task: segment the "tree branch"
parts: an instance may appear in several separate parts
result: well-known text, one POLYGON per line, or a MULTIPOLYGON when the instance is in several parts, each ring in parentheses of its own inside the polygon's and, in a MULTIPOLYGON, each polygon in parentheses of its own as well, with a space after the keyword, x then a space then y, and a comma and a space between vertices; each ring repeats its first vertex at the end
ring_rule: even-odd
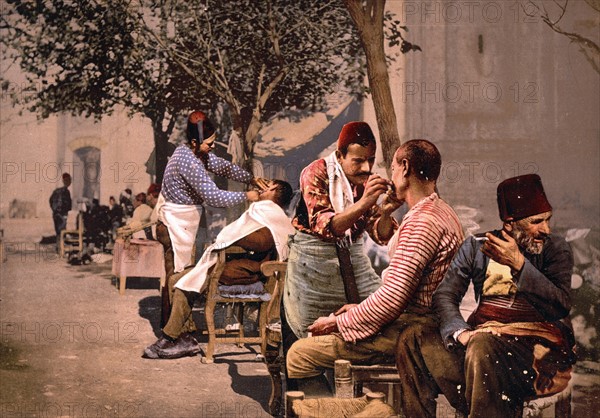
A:
MULTIPOLYGON (((566 37, 573 43, 577 44, 586 59, 595 71, 600 73, 600 65, 597 63, 600 58, 600 47, 593 40, 575 32, 570 32, 562 29, 559 25, 560 22, 563 18, 565 16, 569 0, 565 0, 563 4, 561 4, 556 0, 553 1, 561 11, 560 15, 554 20, 552 20, 544 5, 542 10, 537 4, 530 0, 526 3, 531 5, 538 13, 538 15, 547 26, 556 33, 557 33, 566 37)), ((521 8, 528 17, 536 17, 536 14, 528 11, 523 3, 521 3, 521 8)))

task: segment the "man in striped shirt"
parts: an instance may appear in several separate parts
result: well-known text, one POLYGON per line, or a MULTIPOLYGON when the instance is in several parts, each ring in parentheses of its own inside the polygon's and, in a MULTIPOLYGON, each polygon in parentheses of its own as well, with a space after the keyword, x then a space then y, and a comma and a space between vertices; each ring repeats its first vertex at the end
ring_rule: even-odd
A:
POLYGON ((392 180, 396 195, 388 197, 407 204, 409 210, 389 244, 390 264, 383 274, 381 287, 358 305, 346 305, 328 316, 319 318, 308 328, 313 336, 296 341, 287 354, 287 374, 308 395, 322 393, 327 387, 327 382, 322 373, 326 368, 333 368, 335 359, 346 359, 358 364, 393 363, 397 336, 402 328, 407 325, 405 319, 408 313, 421 314, 430 312, 432 294, 443 277, 464 238, 460 221, 452 208, 437 195, 435 189, 441 166, 441 157, 435 145, 425 140, 411 140, 399 147, 392 163, 392 180))

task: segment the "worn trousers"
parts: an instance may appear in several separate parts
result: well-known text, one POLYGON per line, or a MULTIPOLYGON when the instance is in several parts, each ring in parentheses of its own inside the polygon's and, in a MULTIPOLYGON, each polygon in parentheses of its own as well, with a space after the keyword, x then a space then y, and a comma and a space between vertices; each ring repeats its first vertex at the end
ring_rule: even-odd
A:
POLYGON ((470 417, 501 418, 522 416, 523 401, 525 397, 534 395, 533 383, 535 372, 532 367, 534 341, 529 337, 496 336, 489 333, 482 333, 473 335, 466 348, 461 346, 452 351, 447 350, 442 342, 437 319, 432 314, 412 317, 412 325, 405 327, 399 336, 396 351, 396 363, 401 376, 402 408, 406 417, 436 417, 436 397, 442 392, 453 407, 470 417))
POLYGON ((341 359, 348 360, 355 364, 380 364, 393 363, 397 338, 402 329, 409 324, 405 321, 407 314, 402 314, 392 323, 387 325, 376 335, 370 338, 355 342, 345 342, 339 333, 328 335, 302 338, 293 343, 286 356, 287 376, 293 379, 302 379, 320 375, 327 369, 334 368, 335 360, 341 359))
POLYGON ((163 328, 163 333, 173 339, 178 338, 181 334, 193 332, 197 330, 197 328, 192 316, 192 311, 194 303, 201 294, 194 292, 187 292, 177 288, 175 288, 173 294, 172 304, 170 316, 166 324, 163 328))
POLYGON ((157 221, 156 230, 157 241, 159 241, 163 247, 164 254, 165 270, 166 286, 161 291, 161 327, 164 327, 168 320, 170 315, 172 303, 171 302, 173 291, 170 278, 174 273, 174 254, 172 245, 168 230, 168 228, 161 221, 157 221))

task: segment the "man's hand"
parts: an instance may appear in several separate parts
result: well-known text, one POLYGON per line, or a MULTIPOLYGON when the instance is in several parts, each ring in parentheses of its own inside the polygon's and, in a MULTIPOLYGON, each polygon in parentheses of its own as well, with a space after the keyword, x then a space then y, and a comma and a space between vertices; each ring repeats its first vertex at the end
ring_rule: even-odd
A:
POLYGON ((335 316, 333 313, 326 317, 319 317, 313 324, 308 327, 308 331, 312 333, 313 336, 326 335, 330 334, 338 330, 335 316))
POLYGON ((388 181, 377 174, 372 174, 365 183, 364 188, 365 186, 364 192, 360 200, 364 202, 367 207, 375 205, 380 195, 384 193, 388 190, 388 181))
POLYGON ((255 177, 251 180, 250 184, 255 187, 262 191, 267 189, 269 184, 269 180, 259 177, 255 177))
POLYGON ((468 346, 467 345, 473 335, 480 333, 490 333, 497 336, 501 335, 497 330, 489 327, 483 327, 473 330, 466 330, 459 334, 457 338, 458 342, 464 346, 468 346))
POLYGON ((252 191, 247 191, 246 194, 247 199, 252 202, 255 202, 259 200, 259 192, 254 190, 250 190, 252 191))
POLYGON ((388 216, 401 206, 403 202, 402 202, 396 198, 395 194, 392 190, 388 190, 383 201, 382 202, 381 207, 383 214, 388 216))
POLYGON ((508 266, 515 271, 520 271, 522 268, 525 260, 523 255, 520 251, 516 241, 508 234, 503 229, 501 232, 503 239, 497 237, 489 233, 485 234, 488 239, 482 246, 481 250, 484 254, 500 264, 508 266))

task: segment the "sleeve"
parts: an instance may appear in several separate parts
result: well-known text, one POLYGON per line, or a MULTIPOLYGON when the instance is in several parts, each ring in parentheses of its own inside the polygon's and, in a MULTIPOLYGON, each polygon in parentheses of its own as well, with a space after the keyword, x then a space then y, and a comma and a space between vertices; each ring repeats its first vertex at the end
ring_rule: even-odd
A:
POLYGON ((440 332, 443 341, 447 349, 453 349, 456 343, 453 337, 454 332, 463 329, 469 330, 473 328, 464 320, 459 308, 462 300, 468 288, 473 271, 474 259, 477 252, 476 241, 472 238, 468 238, 460 247, 442 281, 433 294, 432 301, 432 306, 434 311, 438 316, 440 320, 440 332))
POLYGON ((436 253, 442 233, 430 219, 412 220, 401 226, 398 239, 398 243, 381 287, 358 305, 336 318, 338 328, 345 341, 354 341, 366 338, 375 334, 386 324, 396 319, 406 308, 413 299, 422 279, 424 270, 436 253))
MULTIPOLYGON (((378 232, 378 224, 381 217, 381 209, 379 205, 374 205, 367 214, 369 221, 366 230, 370 237, 379 245, 386 245, 389 241, 389 239, 385 240, 381 239, 378 232)), ((392 224, 392 228, 395 233, 399 226, 397 221, 392 217, 391 220, 392 224)))
POLYGON ((542 315, 550 321, 554 321, 564 318, 569 314, 571 307, 570 291, 573 266, 573 257, 569 244, 562 238, 547 243, 548 247, 544 254, 542 271, 538 270, 527 258, 517 280, 517 288, 542 315))
POLYGON ((213 181, 201 162, 195 158, 190 158, 187 162, 191 168, 190 170, 180 170, 180 173, 183 178, 196 192, 207 205, 221 208, 234 206, 245 202, 247 197, 245 192, 232 192, 219 189, 213 181))
POLYGON ((329 187, 324 160, 318 160, 310 165, 301 173, 300 182, 300 186, 307 211, 308 223, 310 230, 327 241, 336 239, 329 229, 331 219, 335 214, 329 195, 329 187))
POLYGON ((252 174, 238 166, 230 162, 211 153, 208 153, 207 170, 219 176, 243 183, 249 184, 253 178, 252 174))

